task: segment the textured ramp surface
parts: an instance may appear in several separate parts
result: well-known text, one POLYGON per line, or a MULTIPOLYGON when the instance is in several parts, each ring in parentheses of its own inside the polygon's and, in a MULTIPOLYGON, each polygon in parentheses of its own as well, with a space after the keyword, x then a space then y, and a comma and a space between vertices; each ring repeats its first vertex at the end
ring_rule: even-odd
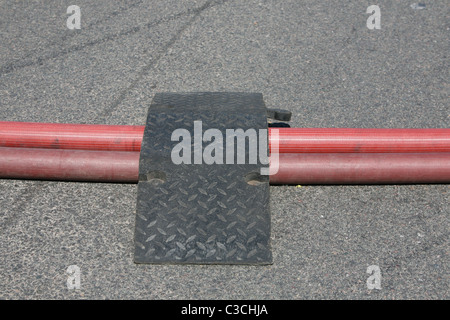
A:
MULTIPOLYGON (((237 164, 237 155, 240 150, 234 151, 235 164, 194 164, 194 147, 191 156, 192 164, 174 164, 171 158, 171 150, 179 141, 171 141, 172 132, 177 129, 185 129, 189 131, 194 142, 194 121, 201 121, 203 132, 209 129, 220 129, 225 140, 226 129, 258 130, 267 128, 266 111, 261 94, 233 93, 202 93, 174 94, 156 94, 149 110, 146 129, 142 146, 140 164, 140 180, 138 186, 136 226, 135 235, 135 263, 205 263, 246 264, 267 264, 272 262, 271 252, 269 247, 270 233, 269 188, 268 178, 254 185, 246 182, 245 177, 253 173, 260 173, 260 163, 249 164, 248 158, 249 146, 245 147, 246 157, 245 164, 237 164)), ((203 149, 209 144, 203 142, 203 149)))

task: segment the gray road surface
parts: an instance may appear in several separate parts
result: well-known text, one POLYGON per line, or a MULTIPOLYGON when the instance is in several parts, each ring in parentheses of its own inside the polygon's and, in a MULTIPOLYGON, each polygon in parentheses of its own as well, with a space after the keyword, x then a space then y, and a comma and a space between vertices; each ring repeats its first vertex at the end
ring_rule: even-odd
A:
MULTIPOLYGON (((418 9, 413 0, 405 1, 230 0, 84 1, 22 1, 2 0, 0 7, 0 120, 71 123, 144 124, 148 106, 155 92, 218 91, 240 91, 263 92, 267 106, 293 110, 292 127, 445 128, 449 126, 449 99, 450 5, 447 0, 423 1, 426 7, 418 9), (73 3, 81 7, 81 30, 70 30, 66 27, 67 7, 73 3), (374 4, 381 8, 381 30, 369 30, 366 25, 368 6, 374 4)), ((11 299, 385 299, 449 299, 449 185, 333 186, 271 186, 272 244, 274 263, 270 266, 209 266, 137 265, 132 262, 136 185, 0 180, 0 298, 11 299), (81 290, 68 290, 66 269, 76 264, 81 270, 81 290), (368 271, 370 265, 380 266, 382 289, 367 289, 368 271)))

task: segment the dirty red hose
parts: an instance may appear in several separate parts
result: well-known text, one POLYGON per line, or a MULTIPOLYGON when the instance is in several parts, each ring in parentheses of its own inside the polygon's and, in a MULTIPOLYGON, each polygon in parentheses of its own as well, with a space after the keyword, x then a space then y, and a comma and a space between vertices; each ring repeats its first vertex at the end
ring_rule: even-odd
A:
POLYGON ((132 183, 136 183, 138 179, 139 163, 139 152, 90 151, 80 150, 62 150, 30 148, 14 148, 0 147, 0 178, 25 179, 75 181, 109 182, 132 183))
POLYGON ((280 164, 278 174, 269 177, 271 184, 391 184, 414 183, 450 183, 450 153, 351 153, 333 153, 327 154, 299 153, 297 154, 280 154, 280 164))
POLYGON ((450 152, 450 129, 369 129, 347 128, 290 128, 280 132, 280 153, 413 153, 436 152, 450 152))
POLYGON ((0 122, 0 147, 46 148, 59 149, 94 150, 123 151, 140 151, 141 143, 144 130, 144 126, 112 125, 71 124, 42 123, 20 122, 0 122))
MULTIPOLYGON (((386 153, 393 153, 450 152, 450 129, 361 129, 339 128, 269 128, 269 145, 273 145, 273 130, 279 130, 279 153, 386 153)), ((141 142, 144 130, 143 126, 105 125, 63 124, 14 122, 0 122, 0 147, 15 147, 94 150, 123 151, 140 151, 141 142)))
MULTIPOLYGON (((450 153, 434 153, 418 154, 414 153, 394 154, 350 154, 346 153, 332 154, 279 154, 279 170, 277 174, 270 176, 270 184, 389 184, 412 183, 450 183, 450 153)), ((54 180, 134 183, 138 182, 139 160, 139 152, 65 150, 26 148, 10 148, 2 147, 0 151, 0 178, 54 180)))

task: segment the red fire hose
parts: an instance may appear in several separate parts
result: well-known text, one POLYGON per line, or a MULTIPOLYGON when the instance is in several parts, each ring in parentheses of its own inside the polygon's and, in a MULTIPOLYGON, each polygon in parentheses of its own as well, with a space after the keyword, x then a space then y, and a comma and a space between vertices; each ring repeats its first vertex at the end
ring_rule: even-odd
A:
POLYGON ((327 154, 299 153, 297 154, 280 154, 280 164, 278 173, 270 176, 270 184, 277 184, 389 184, 416 183, 450 183, 450 153, 371 153, 331 153, 327 154))
POLYGON ((0 178, 50 180, 73 181, 114 182, 127 183, 136 183, 138 180, 139 162, 139 152, 95 151, 75 150, 42 149, 34 148, 12 148, 0 147, 0 178))
POLYGON ((138 151, 139 153, 145 127, 141 126, 74 124, 39 123, 17 122, 0 122, 0 147, 46 148, 61 149, 96 150, 121 151, 138 151))
MULTIPOLYGON (((279 170, 277 174, 270 176, 270 184, 365 184, 420 183, 450 183, 450 153, 426 153, 356 154, 342 153, 326 154, 305 153, 301 154, 279 154, 279 170)), ((137 183, 139 167, 139 152, 68 150, 25 148, 9 148, 1 147, 0 152, 0 177, 18 179, 35 179, 73 181, 85 181, 137 183)))
MULTIPOLYGON (((270 176, 270 183, 275 184, 376 184, 399 183, 450 183, 450 129, 326 129, 276 128, 279 132, 279 170, 277 174, 270 176)), ((136 183, 138 179, 139 153, 144 127, 140 126, 123 126, 0 122, 0 178, 116 182, 136 183)), ((269 130, 269 141, 273 139, 269 130)))
MULTIPOLYGON (((359 129, 337 128, 276 128, 279 133, 279 153, 399 153, 450 152, 450 129, 359 129)), ((120 151, 139 151, 144 130, 143 126, 105 125, 63 124, 14 122, 0 122, 0 147, 50 148, 59 149, 97 150, 120 151)), ((269 129, 269 145, 273 138, 271 133, 273 129, 269 129)))

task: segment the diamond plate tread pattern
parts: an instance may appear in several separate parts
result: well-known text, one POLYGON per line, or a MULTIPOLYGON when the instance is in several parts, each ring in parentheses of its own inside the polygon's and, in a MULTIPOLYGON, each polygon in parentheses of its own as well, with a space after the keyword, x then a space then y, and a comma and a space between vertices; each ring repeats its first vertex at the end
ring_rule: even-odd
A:
POLYGON ((171 135, 174 130, 180 128, 188 129, 193 139, 193 127, 194 121, 202 120, 203 132, 211 127, 221 130, 225 138, 225 129, 267 129, 266 111, 261 94, 237 93, 191 93, 181 94, 163 93, 156 94, 150 107, 141 152, 136 213, 135 244, 135 263, 251 264, 272 264, 270 240, 269 184, 265 182, 250 186, 243 177, 252 172, 258 172, 262 166, 259 162, 255 164, 174 164, 171 159, 171 150, 178 142, 171 141, 171 135), (145 179, 152 172, 164 172, 165 179, 145 179))

